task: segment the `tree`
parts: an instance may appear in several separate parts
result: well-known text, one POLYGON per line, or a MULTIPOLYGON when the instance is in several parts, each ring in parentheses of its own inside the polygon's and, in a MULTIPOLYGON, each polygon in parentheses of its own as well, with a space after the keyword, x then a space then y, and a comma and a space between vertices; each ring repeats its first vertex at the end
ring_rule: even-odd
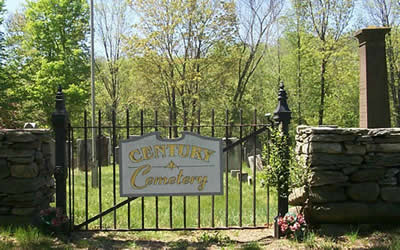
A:
POLYGON ((320 47, 321 58, 320 61, 320 95, 318 116, 319 118, 318 124, 322 125, 324 122, 325 100, 327 87, 326 75, 328 63, 330 58, 337 48, 336 44, 344 32, 350 21, 351 20, 354 6, 354 0, 306 0, 306 9, 312 29, 321 42, 320 47))
POLYGON ((97 60, 96 66, 98 73, 98 80, 102 83, 111 102, 111 108, 117 112, 121 95, 121 82, 125 76, 126 79, 127 70, 123 71, 122 65, 124 53, 123 52, 123 43, 124 37, 129 37, 130 25, 128 21, 128 3, 124 0, 111 0, 113 1, 99 0, 95 7, 96 11, 95 15, 96 21, 96 25, 99 38, 102 45, 102 56, 104 56, 104 60, 97 60))
MULTIPOLYGON (((15 83, 12 79, 12 73, 8 71, 10 68, 6 62, 8 61, 7 52, 7 42, 6 37, 3 31, 0 31, 0 128, 10 128, 15 127, 19 125, 14 119, 17 105, 18 105, 18 99, 16 94, 14 91, 15 83)), ((0 25, 4 24, 5 4, 4 0, 0 0, 0 25)))
POLYGON ((131 2, 131 5, 140 18, 140 23, 137 27, 137 33, 132 42, 131 48, 135 46, 143 57, 151 66, 146 68, 156 68, 156 76, 148 81, 156 81, 159 85, 158 89, 162 90, 168 106, 173 112, 172 120, 175 125, 177 120, 176 114, 180 111, 184 126, 193 123, 200 106, 200 98, 207 89, 207 80, 204 74, 217 62, 210 60, 207 56, 214 45, 220 41, 231 42, 235 26, 235 6, 232 1, 202 0, 185 0, 173 1, 151 0, 137 0, 131 2))
POLYGON ((238 9, 238 21, 239 27, 237 31, 238 32, 239 42, 237 45, 238 52, 237 79, 234 93, 231 101, 235 115, 240 108, 241 108, 242 100, 246 90, 247 86, 266 52, 269 44, 269 38, 272 37, 272 33, 274 25, 279 17, 284 5, 284 1, 278 0, 254 0, 246 1, 244 0, 240 2, 238 9))
POLYGON ((62 86, 67 97, 67 106, 73 119, 82 111, 82 107, 88 100, 88 50, 86 44, 86 37, 88 33, 88 6, 85 0, 70 1, 66 0, 40 0, 38 1, 27 1, 23 22, 20 22, 20 31, 16 32, 14 37, 19 43, 17 60, 19 64, 20 71, 17 76, 18 80, 26 92, 26 100, 24 104, 26 119, 31 119, 45 125, 49 124, 51 114, 54 109, 54 97, 58 85, 62 86))

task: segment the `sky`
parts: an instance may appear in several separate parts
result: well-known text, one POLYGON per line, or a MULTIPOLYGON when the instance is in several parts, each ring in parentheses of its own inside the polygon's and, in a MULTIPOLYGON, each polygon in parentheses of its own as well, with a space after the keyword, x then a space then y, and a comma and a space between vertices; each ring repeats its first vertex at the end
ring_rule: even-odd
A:
POLYGON ((12 13, 13 12, 17 9, 22 6, 22 4, 26 1, 24 0, 6 0, 6 8, 8 12, 8 13, 12 13))

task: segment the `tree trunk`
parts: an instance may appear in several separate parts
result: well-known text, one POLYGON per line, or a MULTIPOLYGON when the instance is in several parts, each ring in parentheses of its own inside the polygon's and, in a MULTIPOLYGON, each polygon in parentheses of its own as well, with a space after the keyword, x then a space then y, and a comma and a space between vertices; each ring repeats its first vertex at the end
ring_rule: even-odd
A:
POLYGON ((297 20, 297 105, 298 121, 298 125, 300 125, 303 123, 302 119, 301 100, 301 79, 302 75, 301 66, 301 51, 300 53, 301 47, 301 38, 300 31, 299 20, 297 20))
MULTIPOLYGON (((176 91, 175 86, 172 86, 171 97, 172 95, 172 113, 171 120, 172 125, 175 125, 177 124, 177 110, 176 95, 176 91)), ((175 126, 173 128, 173 137, 178 137, 178 134, 177 127, 175 126)))
POLYGON ((321 125, 323 125, 324 112, 325 96, 326 92, 325 83, 325 77, 327 62, 326 58, 323 58, 321 63, 320 82, 320 97, 319 116, 319 120, 318 124, 321 125))

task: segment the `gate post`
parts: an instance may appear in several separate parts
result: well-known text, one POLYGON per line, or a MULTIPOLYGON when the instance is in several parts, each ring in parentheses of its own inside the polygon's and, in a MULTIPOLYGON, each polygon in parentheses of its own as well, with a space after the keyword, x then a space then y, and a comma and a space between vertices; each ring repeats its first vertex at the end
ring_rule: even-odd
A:
POLYGON ((56 207, 62 210, 62 214, 66 214, 66 183, 67 171, 65 162, 66 156, 66 148, 67 130, 67 126, 69 123, 69 119, 68 114, 65 107, 65 102, 64 97, 61 86, 59 86, 58 91, 56 95, 56 105, 55 110, 52 115, 52 122, 55 133, 55 170, 54 174, 56 181, 56 207))
MULTIPOLYGON (((284 165, 284 172, 280 174, 282 174, 282 178, 278 178, 281 180, 278 184, 277 190, 278 192, 278 216, 284 216, 288 211, 288 192, 289 170, 289 156, 290 158, 288 138, 289 134, 289 125, 291 118, 291 112, 288 106, 287 101, 287 94, 284 88, 283 82, 282 81, 279 88, 278 99, 278 104, 274 113, 273 119, 274 119, 280 130, 283 141, 288 142, 284 144, 283 153, 283 159, 280 160, 284 165)), ((275 220, 274 229, 274 236, 279 239, 279 228, 275 220)))

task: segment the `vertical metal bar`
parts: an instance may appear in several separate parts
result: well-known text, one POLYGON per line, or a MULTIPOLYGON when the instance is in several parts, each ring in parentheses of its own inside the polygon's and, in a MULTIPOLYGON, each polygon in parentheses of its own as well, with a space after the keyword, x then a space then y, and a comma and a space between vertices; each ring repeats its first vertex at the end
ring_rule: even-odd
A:
MULTIPOLYGON (((211 197, 211 206, 212 204, 211 213, 211 224, 214 229, 215 225, 215 197, 213 194, 211 197)), ((215 113, 214 109, 212 109, 211 114, 211 136, 214 137, 215 135, 215 113)))
POLYGON ((72 169, 72 218, 70 218, 72 221, 72 225, 76 224, 75 223, 75 200, 74 183, 75 185, 74 178, 74 150, 73 152, 74 146, 74 132, 72 127, 71 126, 71 131, 72 155, 71 159, 72 169))
MULTIPOLYGON (((270 223, 270 188, 268 183, 267 185, 267 225, 271 224, 270 223)), ((270 161, 270 129, 267 129, 267 166, 269 165, 270 161)), ((269 118, 268 121, 269 122, 270 122, 269 118)))
MULTIPOLYGON (((198 228, 202 227, 201 226, 201 203, 200 194, 198 197, 198 228)), ((197 133, 200 134, 200 130, 201 116, 201 112, 200 108, 198 109, 197 120, 198 122, 197 133)))
POLYGON ((187 219, 186 221, 187 215, 187 201, 186 196, 183 196, 183 224, 185 229, 187 226, 187 219))
POLYGON ((72 230, 73 226, 71 218, 72 218, 72 205, 71 182, 72 167, 71 158, 71 143, 72 145, 71 138, 71 126, 69 122, 68 124, 68 131, 67 135, 68 135, 67 139, 68 143, 67 142, 68 149, 68 153, 67 158, 68 156, 68 186, 69 204, 69 219, 70 217, 69 224, 69 230, 72 230))
POLYGON ((268 184, 267 187, 267 223, 268 227, 270 223, 270 217, 269 219, 270 215, 270 188, 268 184))
MULTIPOLYGON (((226 192, 225 201, 225 211, 226 215, 225 220, 225 226, 228 227, 229 223, 228 224, 229 218, 228 214, 229 210, 229 202, 228 204, 229 198, 229 192, 228 194, 229 186, 229 178, 228 180, 229 173, 228 175, 229 169, 229 151, 226 151, 225 163, 226 167, 225 172, 225 194, 226 192)), ((225 143, 227 147, 229 143, 229 138, 228 140, 229 134, 229 112, 230 111, 226 110, 226 114, 225 135, 225 143)))
MULTIPOLYGON (((130 130, 129 126, 130 116, 129 111, 130 110, 126 109, 126 138, 129 139, 130 130)), ((127 219, 128 229, 131 229, 131 204, 132 203, 128 202, 127 207, 127 219)), ((121 149, 119 149, 119 153, 118 157, 119 157, 121 153, 121 149)), ((119 164, 121 164, 120 161, 119 164)), ((129 199, 128 197, 127 199, 129 199)))
MULTIPOLYGON (((112 144, 113 164, 113 206, 116 206, 116 161, 115 157, 116 137, 116 111, 114 110, 112 110, 112 144)), ((117 219, 116 209, 115 211, 114 209, 113 216, 114 229, 116 229, 117 219)))
MULTIPOLYGON (((145 226, 144 224, 144 220, 145 214, 144 216, 145 210, 144 202, 144 197, 141 197, 141 222, 142 228, 143 230, 145 226)), ((144 113, 142 109, 140 112, 140 135, 144 135, 144 113)))
MULTIPOLYGON (((99 199, 99 213, 103 212, 102 211, 102 181, 101 183, 102 177, 102 151, 101 145, 102 141, 101 119, 101 110, 99 110, 98 113, 98 140, 97 144, 98 160, 98 175, 99 199)), ((99 218, 99 224, 101 230, 102 228, 102 217, 99 218)))
MULTIPOLYGON (((158 203, 158 196, 156 196, 155 199, 155 226, 157 230, 159 227, 158 208, 159 210, 158 203)), ((155 125, 155 131, 158 131, 158 111, 156 110, 154 115, 155 125)))
MULTIPOLYGON (((252 179, 253 185, 253 225, 255 228, 256 224, 256 174, 257 170, 256 163, 256 158, 257 140, 257 135, 256 135, 252 138, 254 138, 253 153, 253 181, 252 179)), ((254 124, 253 131, 256 132, 257 130, 257 111, 255 108, 254 113, 253 120, 254 124)))
MULTIPOLYGON (((170 228, 174 227, 173 226, 173 212, 172 214, 173 200, 171 195, 169 198, 169 216, 170 228)), ((172 138, 172 111, 170 108, 169 115, 169 138, 172 138)))
MULTIPOLYGON (((88 156, 87 143, 88 137, 87 118, 87 112, 85 109, 84 116, 84 148, 85 166, 85 216, 86 222, 89 218, 88 217, 88 156)), ((85 227, 87 231, 88 229, 88 225, 87 223, 85 227)))
MULTIPOLYGON (((183 196, 183 223, 185 229, 187 226, 187 197, 185 196, 183 196)), ((185 131, 189 130, 187 128, 187 121, 186 112, 183 112, 183 127, 184 131, 185 131)))
MULTIPOLYGON (((240 178, 239 183, 239 226, 242 227, 242 215, 243 217, 242 208, 242 201, 243 191, 242 182, 240 178)), ((243 136, 243 113, 242 109, 240 109, 239 118, 240 125, 239 128, 239 139, 241 140, 243 136)), ((240 169, 239 176, 241 179, 243 168, 242 163, 243 155, 243 151, 242 142, 240 145, 240 169)))

